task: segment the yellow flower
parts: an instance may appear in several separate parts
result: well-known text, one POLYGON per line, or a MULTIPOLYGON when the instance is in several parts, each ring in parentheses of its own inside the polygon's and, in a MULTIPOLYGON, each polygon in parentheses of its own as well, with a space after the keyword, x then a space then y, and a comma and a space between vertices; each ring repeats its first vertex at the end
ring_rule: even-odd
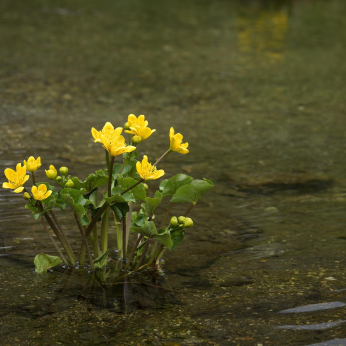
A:
POLYGON ((32 187, 31 191, 35 200, 42 201, 49 197, 52 193, 51 189, 47 191, 47 186, 44 184, 40 184, 37 189, 36 185, 32 187))
POLYGON ((148 163, 148 159, 146 155, 144 155, 143 158, 142 163, 138 162, 137 161, 136 168, 138 173, 141 177, 142 178, 146 180, 152 180, 157 179, 161 177, 165 174, 164 170, 157 170, 156 167, 148 163))
POLYGON ((125 142, 125 138, 121 135, 113 138, 112 140, 108 140, 105 136, 101 135, 101 139, 100 140, 103 144, 104 148, 108 151, 110 155, 114 157, 127 152, 131 152, 135 150, 136 148, 137 147, 131 146, 127 146, 125 142))
POLYGON ((27 161, 24 160, 24 166, 26 166, 26 169, 31 172, 35 172, 41 165, 41 160, 39 156, 35 161, 35 158, 32 156, 31 155, 27 161))
POLYGON ((94 142, 99 142, 103 143, 101 138, 104 137, 109 141, 111 141, 114 137, 118 137, 122 132, 123 128, 121 127, 114 129, 113 125, 109 122, 107 122, 101 131, 98 131, 94 128, 91 129, 91 132, 94 139, 94 142))
POLYGON ((156 129, 152 130, 146 126, 148 126, 148 121, 145 120, 145 116, 141 115, 137 118, 135 115, 131 114, 128 117, 128 125, 130 129, 125 131, 127 133, 139 136, 143 140, 147 139, 150 135, 156 131, 156 129))
POLYGON ((174 134, 174 129, 175 128, 171 127, 170 132, 170 149, 173 151, 184 154, 190 153, 189 152, 188 148, 187 150, 188 144, 189 143, 182 143, 183 136, 180 133, 174 134))
POLYGON ((14 189, 14 193, 19 193, 23 191, 25 187, 21 186, 24 185, 27 180, 29 179, 29 175, 26 175, 26 166, 21 167, 21 163, 18 163, 16 167, 16 171, 13 170, 8 168, 4 171, 6 178, 9 180, 8 183, 4 182, 2 187, 5 188, 14 189))
POLYGON ((53 165, 50 165, 49 168, 49 170, 45 170, 47 178, 53 180, 57 177, 57 171, 53 165))

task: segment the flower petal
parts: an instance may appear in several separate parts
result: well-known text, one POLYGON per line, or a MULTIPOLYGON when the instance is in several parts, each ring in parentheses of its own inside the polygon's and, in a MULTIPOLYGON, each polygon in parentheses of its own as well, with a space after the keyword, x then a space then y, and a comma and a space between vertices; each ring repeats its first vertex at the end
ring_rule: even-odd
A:
POLYGON ((19 187, 13 191, 16 193, 19 193, 23 191, 24 189, 23 185, 22 187, 19 187))
POLYGON ((43 194, 45 194, 47 191, 47 186, 44 184, 40 184, 38 187, 38 191, 42 193, 43 194))
POLYGON ((9 181, 15 181, 17 176, 16 173, 13 169, 8 168, 6 169, 5 169, 4 173, 6 177, 9 181))

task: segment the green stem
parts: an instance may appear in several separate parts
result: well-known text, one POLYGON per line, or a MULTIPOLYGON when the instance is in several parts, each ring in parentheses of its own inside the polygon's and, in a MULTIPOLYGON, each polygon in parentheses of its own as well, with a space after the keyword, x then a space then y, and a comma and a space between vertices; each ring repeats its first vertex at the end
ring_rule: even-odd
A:
POLYGON ((108 248, 108 233, 109 215, 109 208, 108 208, 103 215, 101 225, 101 249, 102 253, 106 252, 108 248))
POLYGON ((143 238, 145 236, 141 235, 137 238, 137 239, 136 243, 132 249, 130 254, 128 260, 127 264, 125 268, 126 270, 130 265, 132 260, 135 252, 140 242, 143 238))
POLYGON ((34 177, 34 172, 32 172, 32 177, 33 185, 36 186, 35 175, 34 177))
POLYGON ((158 255, 159 255, 162 250, 162 244, 156 251, 149 261, 148 264, 151 264, 155 259, 155 262, 158 255))
POLYGON ((146 243, 141 256, 139 261, 136 266, 135 270, 137 271, 140 267, 143 262, 143 261, 145 257, 146 252, 151 241, 151 238, 148 238, 147 243, 146 243))
MULTIPOLYGON (((75 260, 74 255, 69 249, 61 234, 59 232, 55 225, 47 213, 44 213, 43 215, 46 219, 48 223, 57 237, 60 242, 64 248, 64 249, 68 256, 69 260, 74 267, 76 264, 75 260)), ((43 206, 41 202, 39 203, 41 206, 41 207, 43 211, 43 206)))
POLYGON ((77 215, 74 212, 74 216, 79 229, 85 246, 87 254, 91 269, 94 270, 94 265, 93 260, 91 255, 90 250, 87 243, 87 238, 86 238, 84 230, 82 225, 77 215))
POLYGON ((190 207, 188 208, 184 214, 184 216, 187 216, 188 214, 192 209, 195 205, 195 203, 192 203, 190 207))
POLYGON ((120 229, 119 223, 114 212, 113 211, 114 221, 116 226, 117 238, 118 256, 118 258, 122 257, 123 239, 123 235, 120 229))
POLYGON ((93 228, 93 246, 95 257, 96 258, 100 256, 101 255, 100 251, 101 252, 98 239, 97 226, 97 224, 95 224, 93 228))
POLYGON ((69 248, 69 250, 70 250, 72 254, 73 252, 72 248, 65 234, 62 229, 62 228, 59 223, 53 211, 54 210, 50 210, 51 216, 52 214, 53 219, 58 227, 66 243, 69 248))
POLYGON ((111 197, 112 184, 113 176, 112 176, 114 161, 115 157, 113 156, 111 156, 109 167, 109 172, 108 189, 108 197, 111 197))
POLYGON ((129 133, 128 135, 129 145, 133 145, 131 143, 131 137, 129 133))
POLYGON ((122 246, 123 244, 122 249, 122 257, 125 262, 126 258, 127 246, 126 231, 126 218, 124 218, 123 221, 123 233, 122 246))
POLYGON ((129 210, 126 221, 126 250, 128 247, 129 237, 131 221, 133 209, 133 202, 130 202, 129 205, 129 210))
POLYGON ((166 220, 167 216, 168 216, 173 204, 171 201, 170 203, 167 210, 163 220, 160 226, 160 228, 162 228, 166 220))
MULTIPOLYGON (((98 220, 104 212, 110 205, 106 202, 105 202, 95 215, 89 224, 86 231, 86 236, 87 238, 90 234, 92 230, 92 229, 98 220)), ((144 181, 144 179, 142 179, 135 184, 122 192, 121 193, 120 195, 124 195, 127 192, 132 189, 136 186, 144 181)))
POLYGON ((43 220, 43 217, 41 217, 41 222, 48 236, 52 242, 54 246, 59 254, 60 257, 65 264, 68 265, 68 262, 58 246, 54 239, 47 228, 43 220))
POLYGON ((152 165, 155 166, 165 157, 173 150, 169 149, 152 165))
POLYGON ((105 150, 106 160, 107 167, 108 171, 108 173, 110 173, 109 170, 109 162, 110 164, 109 159, 109 154, 107 150, 105 150))

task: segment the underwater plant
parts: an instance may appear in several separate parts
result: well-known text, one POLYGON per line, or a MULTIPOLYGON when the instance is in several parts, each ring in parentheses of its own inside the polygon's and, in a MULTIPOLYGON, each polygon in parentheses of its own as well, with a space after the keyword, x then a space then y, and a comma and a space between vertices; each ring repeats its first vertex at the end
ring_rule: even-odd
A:
POLYGON ((41 159, 32 157, 24 161, 24 165, 18 163, 15 171, 9 168, 4 171, 8 182, 3 183, 3 188, 12 189, 16 193, 23 193, 23 197, 27 202, 25 208, 31 210, 33 217, 41 222, 44 229, 57 252, 58 256, 39 254, 34 259, 36 273, 43 273, 62 262, 69 266, 90 266, 90 271, 106 267, 110 249, 108 240, 109 226, 113 219, 116 227, 117 249, 117 266, 119 273, 137 271, 145 267, 159 268, 159 262, 166 249, 173 250, 184 238, 185 229, 193 226, 193 220, 187 216, 197 202, 214 184, 208 179, 199 180, 181 173, 161 182, 153 197, 147 197, 148 189, 146 182, 164 177, 165 171, 156 167, 169 154, 173 152, 184 154, 189 153, 188 143, 182 143, 184 137, 171 128, 169 135, 169 148, 154 164, 150 163, 146 154, 139 162, 137 148, 143 140, 147 139, 156 131, 149 128, 144 115, 137 117, 131 113, 124 127, 116 128, 108 121, 100 132, 92 127, 91 132, 96 144, 100 143, 104 147, 106 168, 91 174, 83 181, 78 178, 70 175, 67 167, 61 167, 58 171, 52 164, 45 172, 50 182, 36 182, 35 173, 41 166, 41 159), (54 209, 71 212, 81 236, 79 248, 73 249, 55 214, 54 209), (159 226, 155 223, 156 211, 164 198, 170 198, 169 206, 159 226), (180 217, 174 216, 167 222, 167 218, 174 203, 190 203, 186 210, 180 217), (134 234, 134 245, 129 249, 129 242, 130 234, 134 234), (24 186, 30 178, 28 172, 31 173, 32 185, 30 189, 24 186), (122 164, 114 163, 117 156, 122 156, 122 164), (122 134, 123 130, 128 134, 128 143, 122 134), (52 186, 53 181, 57 187, 52 186))

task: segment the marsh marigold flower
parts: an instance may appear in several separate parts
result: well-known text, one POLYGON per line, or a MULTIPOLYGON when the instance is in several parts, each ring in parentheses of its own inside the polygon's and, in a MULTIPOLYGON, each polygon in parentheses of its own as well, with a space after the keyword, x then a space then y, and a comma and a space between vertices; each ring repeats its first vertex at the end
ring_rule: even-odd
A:
POLYGON ((182 143, 183 136, 180 133, 174 134, 174 129, 175 128, 171 127, 170 132, 170 148, 171 150, 182 154, 186 154, 189 153, 189 150, 187 149, 188 145, 188 143, 182 143))
POLYGON ((33 196, 35 200, 42 201, 49 197, 52 193, 52 191, 47 189, 47 186, 44 184, 40 184, 38 187, 34 186, 32 187, 31 191, 33 196))
POLYGON ((57 171, 53 165, 50 165, 49 168, 49 170, 45 170, 47 178, 53 180, 57 177, 57 171))
POLYGON ((105 136, 101 136, 100 142, 101 141, 104 147, 109 153, 110 155, 114 157, 124 153, 131 152, 135 150, 137 148, 134 146, 127 146, 125 142, 125 138, 124 137, 120 135, 121 136, 115 137, 111 140, 108 140, 105 136))
POLYGON ((23 184, 29 179, 29 175, 26 175, 26 166, 21 167, 21 163, 16 164, 16 171, 13 170, 8 168, 4 171, 5 175, 8 180, 8 182, 3 183, 2 187, 5 188, 14 189, 15 194, 16 193, 21 193, 24 189, 23 184))
POLYGON ((41 166, 41 160, 39 156, 35 161, 35 158, 32 156, 31 155, 27 161, 24 160, 24 166, 26 166, 27 171, 34 172, 41 166))
POLYGON ((128 121, 127 123, 130 130, 127 130, 124 132, 138 136, 143 140, 147 139, 150 135, 156 131, 157 130, 151 130, 148 126, 148 121, 145 120, 145 116, 141 115, 137 118, 135 115, 131 114, 128 117, 128 121))
POLYGON ((114 126, 109 122, 107 122, 101 131, 98 131, 94 128, 91 129, 91 132, 94 139, 94 142, 99 142, 103 144, 102 138, 106 138, 109 141, 113 141, 111 140, 120 135, 121 135, 123 128, 121 127, 114 129, 114 126))
POLYGON ((165 174, 164 170, 157 170, 156 167, 148 163, 148 158, 145 154, 143 157, 142 164, 141 162, 137 162, 136 167, 138 173, 141 177, 142 179, 147 180, 153 180, 157 179, 161 177, 165 174))

